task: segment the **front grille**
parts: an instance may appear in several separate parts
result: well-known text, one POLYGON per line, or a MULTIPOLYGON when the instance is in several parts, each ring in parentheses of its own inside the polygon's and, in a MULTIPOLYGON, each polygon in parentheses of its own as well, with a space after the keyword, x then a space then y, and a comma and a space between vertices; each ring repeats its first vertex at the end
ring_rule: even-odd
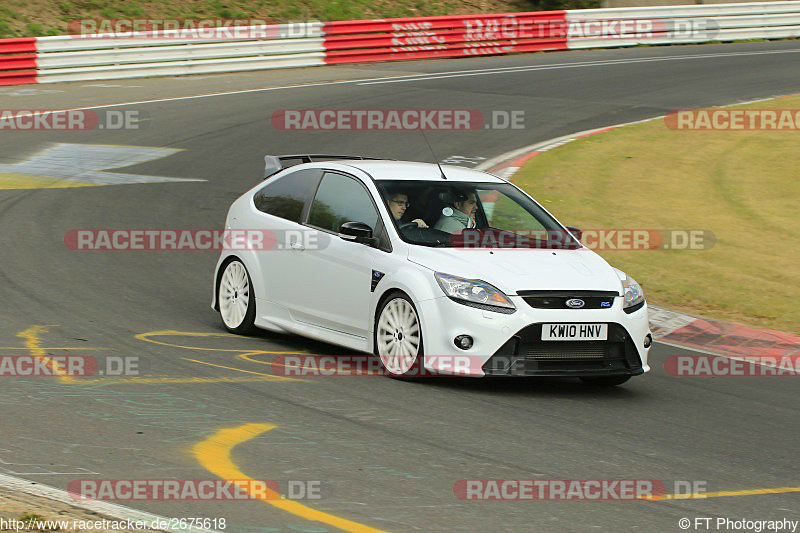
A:
POLYGON ((574 299, 582 300, 585 304, 578 309, 609 309, 613 306, 614 298, 620 295, 613 291, 518 291, 517 294, 522 297, 525 302, 533 308, 546 309, 576 309, 567 305, 567 302, 574 299))
POLYGON ((552 348, 535 346, 532 346, 526 349, 525 360, 604 360, 606 350, 601 347, 588 348, 556 346, 552 348))
POLYGON ((541 341, 542 324, 534 324, 522 329, 505 343, 484 365, 483 370, 488 375, 511 375, 522 376, 545 375, 554 376, 620 374, 637 374, 642 372, 641 362, 637 351, 626 331, 620 324, 608 323, 608 341, 541 341))

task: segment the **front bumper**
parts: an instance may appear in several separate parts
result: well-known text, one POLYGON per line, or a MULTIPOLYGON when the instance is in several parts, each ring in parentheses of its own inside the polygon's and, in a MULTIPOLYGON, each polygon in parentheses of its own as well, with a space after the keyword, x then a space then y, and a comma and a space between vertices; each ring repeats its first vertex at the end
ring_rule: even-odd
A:
POLYGON ((644 372, 640 357, 632 340, 623 326, 615 323, 608 323, 608 339, 604 341, 541 341, 542 324, 531 324, 514 335, 481 367, 486 376, 583 376, 638 375, 644 372))
POLYGON ((504 314, 463 305, 444 297, 423 301, 417 304, 421 317, 426 354, 425 365, 427 370, 442 374, 452 374, 452 365, 439 366, 439 362, 448 360, 430 356, 467 356, 469 372, 459 371, 458 375, 483 376, 588 376, 637 375, 649 371, 648 360, 649 348, 645 348, 645 338, 650 334, 647 309, 647 304, 630 314, 623 312, 621 298, 616 298, 612 307, 605 309, 543 309, 530 307, 520 296, 510 296, 516 307, 514 314, 504 314), (543 323, 571 323, 608 324, 608 341, 541 341, 541 329, 543 323), (461 350, 454 345, 454 338, 460 335, 470 335, 475 342, 469 350, 461 350))

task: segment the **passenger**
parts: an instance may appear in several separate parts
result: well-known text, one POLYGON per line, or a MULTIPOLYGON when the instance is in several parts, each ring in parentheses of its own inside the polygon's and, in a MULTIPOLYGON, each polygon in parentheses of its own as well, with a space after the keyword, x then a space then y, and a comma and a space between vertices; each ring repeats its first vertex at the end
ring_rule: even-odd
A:
POLYGON ((397 222, 400 228, 408 228, 412 227, 427 228, 429 227, 423 220, 418 218, 406 223, 400 222, 410 204, 408 200, 408 196, 405 192, 397 191, 390 191, 388 198, 389 207, 393 217, 397 222))
POLYGON ((446 207, 442 209, 442 215, 435 224, 433 228, 450 233, 455 233, 470 228, 476 228, 475 218, 478 204, 477 195, 474 190, 458 190, 453 193, 455 193, 455 199, 452 207, 446 207))

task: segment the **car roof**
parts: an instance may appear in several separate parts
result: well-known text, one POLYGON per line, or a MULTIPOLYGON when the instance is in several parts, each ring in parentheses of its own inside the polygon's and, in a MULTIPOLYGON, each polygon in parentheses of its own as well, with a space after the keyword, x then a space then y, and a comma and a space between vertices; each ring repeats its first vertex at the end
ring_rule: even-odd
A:
MULTIPOLYGON (((342 170, 347 171, 347 167, 352 167, 362 170, 376 180, 389 180, 408 181, 415 180, 444 182, 438 166, 432 163, 386 160, 338 160, 310 163, 305 165, 309 167, 317 167, 342 170)), ((488 173, 457 166, 443 165, 441 166, 448 181, 461 182, 471 182, 504 183, 502 179, 488 173)))

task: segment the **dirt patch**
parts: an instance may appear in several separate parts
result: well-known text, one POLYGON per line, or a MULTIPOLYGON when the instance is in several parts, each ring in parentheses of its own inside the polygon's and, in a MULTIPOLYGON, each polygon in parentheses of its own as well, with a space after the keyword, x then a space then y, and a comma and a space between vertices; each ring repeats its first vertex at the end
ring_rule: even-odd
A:
POLYGON ((12 490, 0 488, 0 531, 16 531, 11 520, 24 522, 24 526, 17 525, 19 531, 56 531, 60 533, 101 532, 127 533, 142 532, 142 529, 83 529, 72 527, 77 522, 97 522, 102 520, 124 522, 98 513, 78 508, 65 503, 12 490), (51 522, 62 522, 60 524, 51 522))

